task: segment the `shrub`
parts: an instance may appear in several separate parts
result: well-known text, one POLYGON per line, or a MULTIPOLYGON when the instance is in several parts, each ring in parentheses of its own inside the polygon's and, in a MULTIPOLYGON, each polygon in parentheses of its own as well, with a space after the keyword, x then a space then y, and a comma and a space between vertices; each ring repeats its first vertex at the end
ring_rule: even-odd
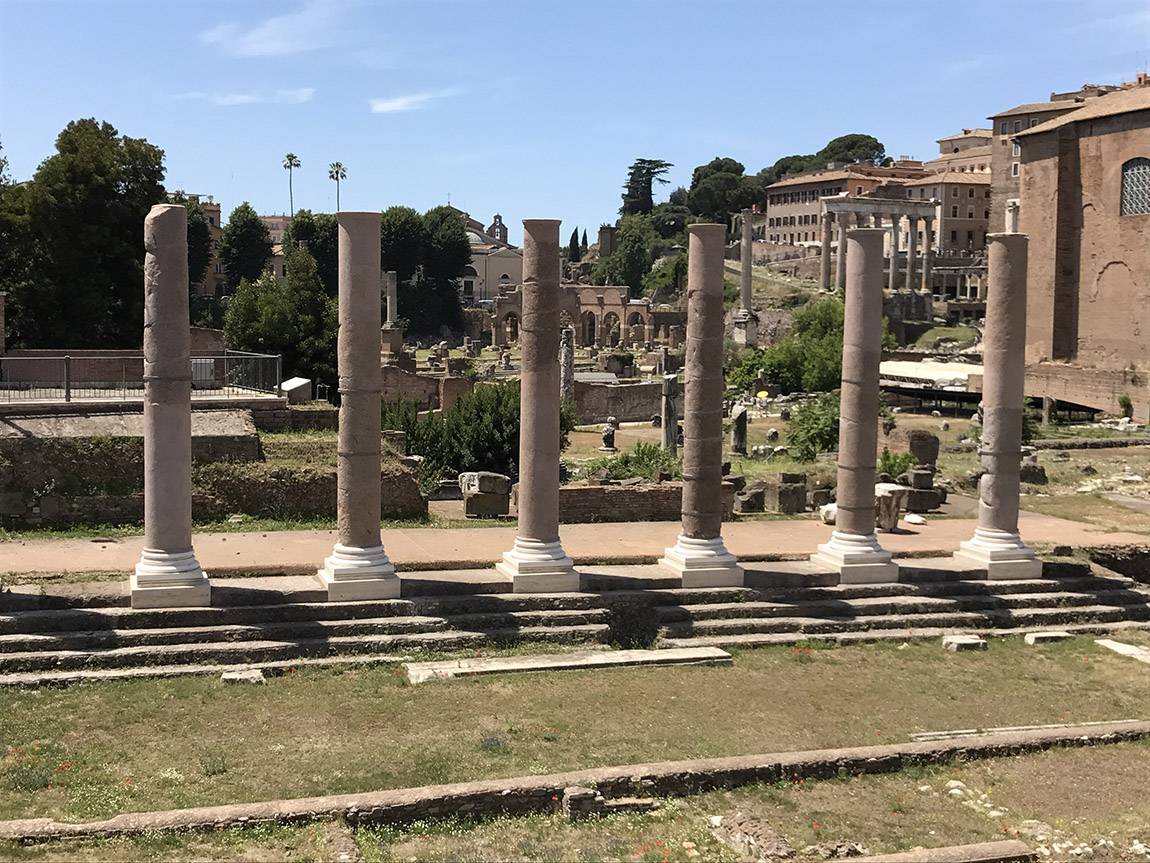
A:
POLYGON ((789 454, 799 462, 814 462, 819 452, 834 451, 838 447, 840 401, 838 393, 826 393, 813 400, 802 403, 793 413, 788 430, 788 440, 789 454))
POLYGON ((1132 418, 1133 414, 1133 406, 1132 401, 1129 395, 1124 392, 1119 398, 1118 402, 1121 410, 1124 417, 1132 418))
POLYGON ((884 447, 878 462, 878 472, 887 474, 893 477, 897 477, 918 463, 916 456, 911 452, 899 453, 891 453, 888 448, 884 447))
POLYGON ((611 479, 618 480, 639 477, 650 480, 655 479, 660 469, 668 469, 676 480, 682 478, 681 460, 669 450, 665 450, 658 445, 638 440, 631 452, 623 452, 615 456, 590 460, 581 469, 577 478, 584 479, 604 468, 611 479))

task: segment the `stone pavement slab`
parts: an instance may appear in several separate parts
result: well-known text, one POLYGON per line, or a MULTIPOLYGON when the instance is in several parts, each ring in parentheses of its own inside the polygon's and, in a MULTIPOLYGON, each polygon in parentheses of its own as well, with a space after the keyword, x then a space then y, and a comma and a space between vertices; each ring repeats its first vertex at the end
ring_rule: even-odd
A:
POLYGON ((517 672, 593 669, 620 667, 644 667, 674 665, 730 665, 733 661, 729 652, 713 647, 656 650, 601 650, 525 656, 467 658, 463 659, 407 663, 403 666, 410 683, 415 684, 438 679, 451 679, 462 676, 517 672))

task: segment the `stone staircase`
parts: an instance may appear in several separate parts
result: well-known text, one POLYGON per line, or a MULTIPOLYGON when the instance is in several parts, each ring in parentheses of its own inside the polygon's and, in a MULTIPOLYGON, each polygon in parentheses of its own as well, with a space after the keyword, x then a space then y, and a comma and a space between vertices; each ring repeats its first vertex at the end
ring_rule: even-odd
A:
POLYGON ((1133 580, 1096 566, 1070 561, 1047 562, 1043 579, 993 582, 970 577, 978 573, 953 570, 953 561, 902 561, 899 584, 837 585, 834 575, 816 572, 805 562, 750 565, 745 588, 678 589, 651 567, 591 568, 584 576, 583 594, 513 595, 495 581, 470 586, 492 592, 462 593, 468 584, 407 582, 404 589, 429 592, 380 602, 327 603, 321 590, 298 582, 278 589, 242 588, 220 583, 214 588, 212 608, 133 610, 119 594, 0 594, 0 685, 38 685, 96 679, 217 673, 223 669, 254 666, 278 673, 297 666, 395 662, 421 654, 466 651, 524 642, 566 645, 655 639, 655 647, 786 645, 807 639, 827 639, 843 643, 936 636, 955 632, 1018 633, 1052 628, 1096 634, 1127 626, 1150 626, 1150 591, 1133 580))

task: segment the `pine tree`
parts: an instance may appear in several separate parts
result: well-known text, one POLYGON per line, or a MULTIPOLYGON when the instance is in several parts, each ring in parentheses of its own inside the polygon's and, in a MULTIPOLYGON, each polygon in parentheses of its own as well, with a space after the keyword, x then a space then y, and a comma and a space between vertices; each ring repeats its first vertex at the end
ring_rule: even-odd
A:
POLYGON ((579 262, 581 259, 581 250, 579 242, 579 238, 578 227, 574 228, 570 238, 568 250, 568 260, 571 262, 579 262))
POLYGON ((582 234, 581 247, 581 254, 585 255, 588 251, 589 248, 588 243, 588 239, 586 230, 585 228, 582 234))

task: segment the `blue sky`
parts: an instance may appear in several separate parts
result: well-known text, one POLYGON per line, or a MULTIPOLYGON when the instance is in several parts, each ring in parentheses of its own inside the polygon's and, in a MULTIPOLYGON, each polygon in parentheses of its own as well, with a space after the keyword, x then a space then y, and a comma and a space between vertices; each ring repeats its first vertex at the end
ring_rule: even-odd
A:
POLYGON ((615 220, 627 167, 636 157, 663 158, 675 165, 657 201, 713 156, 734 156, 752 173, 787 154, 814 152, 836 135, 865 131, 883 140, 889 154, 928 158, 937 153, 936 137, 987 124, 986 115, 1084 84, 1129 81, 1150 62, 1150 0, 1000 0, 869 2, 749 0, 242 0, 0 0, 0 142, 16 179, 28 179, 69 120, 93 116, 165 149, 168 188, 214 195, 226 212, 245 199, 265 215, 288 211, 288 177, 281 160, 291 150, 303 164, 294 174, 295 205, 319 211, 335 210, 335 184, 327 178, 328 163, 341 160, 349 174, 340 189, 343 210, 379 210, 396 203, 425 209, 448 200, 486 223, 500 211, 518 243, 523 217, 561 218, 564 234, 615 220))

